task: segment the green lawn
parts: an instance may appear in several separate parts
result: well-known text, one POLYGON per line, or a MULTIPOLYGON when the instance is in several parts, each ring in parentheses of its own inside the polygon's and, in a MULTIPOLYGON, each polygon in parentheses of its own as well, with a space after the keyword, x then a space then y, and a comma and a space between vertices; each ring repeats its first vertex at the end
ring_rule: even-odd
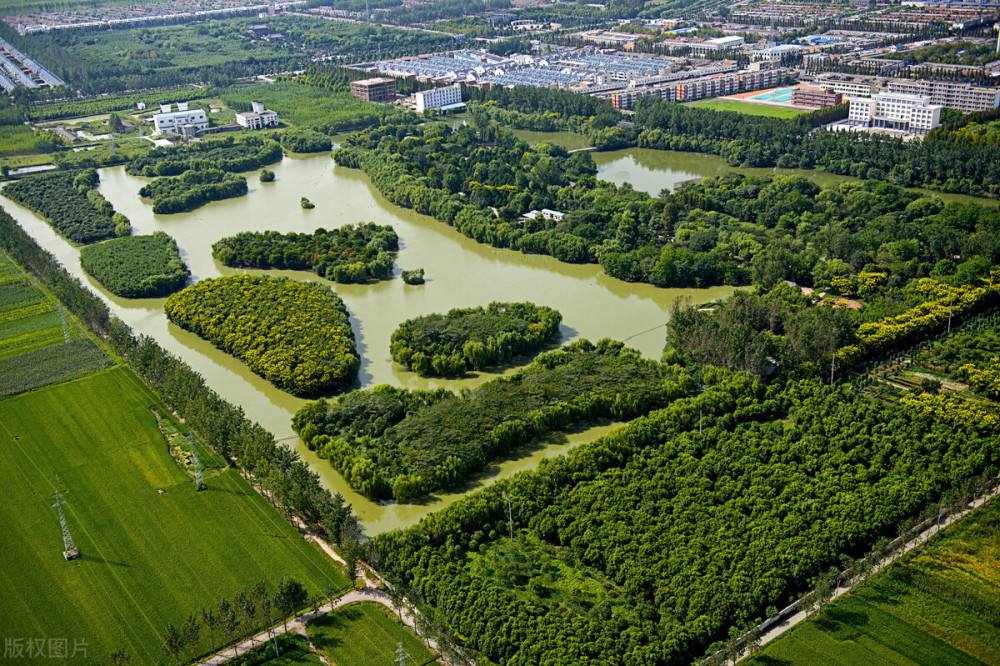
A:
POLYGON ((167 453, 167 444, 149 407, 167 411, 130 371, 117 367, 79 379, 0 401, 0 476, 4 481, 4 499, 0 506, 0 622, 8 638, 67 638, 71 653, 75 641, 87 642, 86 661, 106 662, 111 651, 122 647, 136 664, 164 661, 159 639, 168 620, 178 625, 186 616, 264 578, 272 590, 279 575, 299 580, 315 595, 329 585, 347 587, 345 575, 314 545, 307 542, 231 469, 207 479, 208 490, 197 493, 191 479, 167 453), (64 562, 58 520, 51 506, 55 488, 66 489, 67 518, 82 559, 64 562))
POLYGON ((807 112, 802 110, 752 104, 748 103, 726 100, 716 100, 703 103, 697 105, 698 108, 720 111, 732 111, 748 115, 784 118, 792 118, 807 112))
POLYGON ((908 558, 825 609, 816 619, 803 623, 762 650, 759 656, 744 663, 769 666, 823 663, 868 666, 887 664, 1000 664, 1000 505, 995 501, 929 545, 927 551, 908 558))
POLYGON ((399 642, 410 656, 407 664, 416 665, 434 663, 435 657, 423 644, 409 628, 404 625, 386 608, 373 602, 362 602, 348 605, 309 623, 307 629, 315 646, 326 654, 331 661, 339 666, 379 666, 393 663, 399 642))

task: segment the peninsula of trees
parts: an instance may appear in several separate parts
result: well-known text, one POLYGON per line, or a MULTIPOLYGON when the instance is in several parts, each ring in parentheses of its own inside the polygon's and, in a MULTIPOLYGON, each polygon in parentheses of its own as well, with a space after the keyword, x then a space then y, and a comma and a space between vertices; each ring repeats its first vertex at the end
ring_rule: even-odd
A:
POLYGON ((640 358, 639 353, 618 342, 603 339, 595 345, 584 339, 538 357, 532 364, 510 376, 496 378, 460 396, 441 388, 435 391, 412 391, 385 386, 350 393, 331 403, 324 399, 302 406, 293 419, 293 426, 308 447, 329 460, 355 490, 369 497, 409 501, 439 489, 449 488, 483 469, 490 461, 546 434, 602 419, 628 420, 657 409, 694 390, 695 382, 678 368, 640 358))
POLYGON ((529 303, 509 303, 493 302, 485 308, 479 307, 452 310, 445 314, 430 314, 405 321, 392 333, 390 349, 393 359, 408 369, 423 375, 458 376, 469 370, 480 370, 506 363, 514 356, 538 350, 547 343, 558 340, 561 314, 554 309, 529 303))

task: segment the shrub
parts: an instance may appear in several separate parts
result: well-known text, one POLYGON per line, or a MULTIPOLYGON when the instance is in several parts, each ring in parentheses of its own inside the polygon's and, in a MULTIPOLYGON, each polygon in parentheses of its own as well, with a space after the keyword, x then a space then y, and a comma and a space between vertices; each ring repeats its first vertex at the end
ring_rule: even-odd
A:
POLYGON ((160 230, 148 236, 129 236, 86 247, 80 252, 80 261, 84 270, 115 295, 128 298, 153 298, 166 296, 182 288, 191 274, 180 257, 176 243, 170 236, 160 230))

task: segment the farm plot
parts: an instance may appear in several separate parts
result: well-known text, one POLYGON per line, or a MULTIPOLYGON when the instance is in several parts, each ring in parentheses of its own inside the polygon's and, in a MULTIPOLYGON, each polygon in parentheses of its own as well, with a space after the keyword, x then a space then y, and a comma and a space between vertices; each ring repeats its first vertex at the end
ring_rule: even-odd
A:
POLYGON ((63 326, 63 317, 56 302, 40 288, 31 284, 26 274, 0 253, 0 398, 31 390, 56 382, 78 377, 109 366, 111 361, 68 317, 65 333, 63 326))
POLYGON ((344 573, 317 546, 308 542, 231 468, 207 478, 208 490, 197 492, 190 476, 174 462, 152 409, 164 415, 167 409, 128 369, 118 367, 0 401, 0 475, 4 480, 5 499, 0 505, 0 534, 17 536, 3 541, 0 574, 0 623, 7 637, 25 639, 67 639, 71 653, 76 640, 86 644, 86 654, 67 661, 74 663, 107 663, 112 650, 123 649, 134 663, 163 663, 162 636, 168 621, 178 626, 188 616, 264 579, 272 592, 279 575, 302 582, 311 597, 329 588, 344 589, 349 585, 344 573), (51 507, 55 489, 66 490, 66 517, 81 559, 64 562, 59 522, 51 507))

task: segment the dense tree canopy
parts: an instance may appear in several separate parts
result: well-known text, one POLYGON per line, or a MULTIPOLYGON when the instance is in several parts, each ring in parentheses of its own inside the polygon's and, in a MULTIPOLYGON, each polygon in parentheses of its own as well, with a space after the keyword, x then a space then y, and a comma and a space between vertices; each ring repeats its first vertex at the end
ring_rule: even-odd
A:
POLYGON ((221 239, 213 245, 213 256, 226 266, 267 269, 312 270, 318 275, 339 283, 360 283, 391 278, 393 266, 393 254, 398 248, 398 238, 392 227, 369 222, 356 227, 350 224, 330 230, 319 228, 313 234, 268 232, 242 232, 234 236, 221 239))
POLYGON ((82 248, 79 259, 84 270, 115 295, 130 298, 154 298, 166 296, 183 287, 191 273, 180 257, 176 242, 164 232, 157 231, 147 236, 129 236, 82 248))
POLYGON ((95 188, 99 179, 96 170, 90 169, 80 172, 56 172, 27 176, 9 184, 3 188, 3 194, 14 201, 32 210, 44 218, 63 236, 76 243, 86 243, 112 237, 116 226, 113 208, 95 188))
POLYGON ((264 276, 234 275, 200 282, 170 297, 164 305, 165 313, 172 322, 205 338, 221 349, 243 360, 251 370, 272 382, 275 386, 296 395, 305 396, 341 389, 355 381, 360 362, 346 308, 339 297, 325 285, 264 276))
POLYGON ((392 333, 390 349, 393 359, 409 369, 424 375, 437 375, 452 376, 464 374, 469 369, 478 370, 505 363, 514 355, 535 351, 548 342, 558 339, 561 316, 559 312, 550 308, 529 303, 507 303, 493 302, 485 308, 480 307, 450 310, 447 314, 432 314, 405 321, 392 333))
POLYGON ((968 410, 960 421, 938 418, 939 411, 866 398, 844 388, 823 386, 813 381, 764 386, 744 376, 705 371, 703 394, 681 399, 563 457, 545 461, 537 469, 494 484, 431 515, 414 527, 378 536, 375 548, 394 582, 406 586, 470 653, 506 664, 691 663, 716 640, 764 615, 768 607, 783 607, 809 586, 813 577, 862 554, 949 490, 998 469, 997 428, 968 410), (528 574, 498 576, 492 553, 518 555, 518 543, 507 545, 509 495, 514 529, 548 558, 560 558, 584 586, 607 592, 573 597, 577 612, 568 612, 563 597, 550 591, 569 583, 532 572, 530 562, 520 566, 528 574))
POLYGON ((491 460, 548 433, 603 418, 627 420, 664 405, 692 390, 695 384, 685 372, 640 358, 637 351, 624 348, 622 343, 602 339, 596 346, 584 340, 539 356, 533 364, 508 377, 498 377, 460 396, 443 389, 435 391, 411 391, 384 386, 348 394, 333 404, 323 400, 305 405, 294 417, 293 426, 309 447, 328 460, 355 489, 370 497, 407 501, 437 489, 449 488, 485 467, 491 460))

